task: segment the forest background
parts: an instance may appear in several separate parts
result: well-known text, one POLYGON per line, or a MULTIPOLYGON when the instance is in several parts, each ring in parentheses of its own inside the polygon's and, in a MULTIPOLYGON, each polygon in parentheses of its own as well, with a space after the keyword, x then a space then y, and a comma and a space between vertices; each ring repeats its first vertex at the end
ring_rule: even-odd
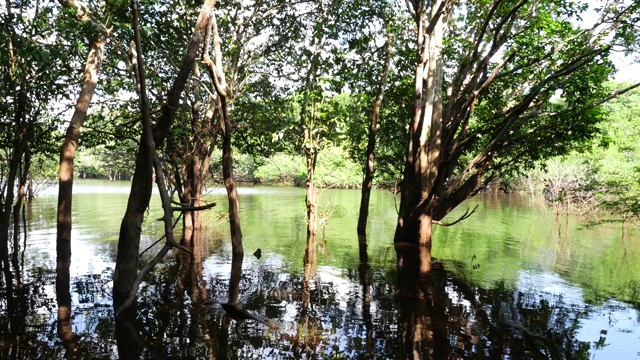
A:
MULTIPOLYGON (((542 206, 567 206, 582 215, 588 215, 586 221, 597 221, 602 216, 611 220, 623 220, 640 225, 640 121, 640 91, 631 91, 605 105, 607 117, 599 126, 599 133, 580 151, 539 162, 535 167, 514 176, 499 179, 492 184, 491 191, 520 192, 544 198, 548 202, 542 206)), ((234 176, 236 181, 250 185, 304 186, 306 174, 303 155, 284 151, 265 156, 260 153, 245 152, 235 149, 234 154, 234 176)), ((319 187, 332 188, 360 188, 362 183, 362 168, 364 151, 357 139, 342 141, 337 139, 331 142, 319 153, 316 180, 319 187)), ((79 150, 76 166, 76 177, 116 180, 130 180, 133 174, 135 148, 132 143, 111 141, 79 150)), ((390 157, 391 163, 381 167, 373 185, 393 192, 401 178, 401 158, 390 157)), ((52 157, 40 157, 32 175, 44 184, 43 189, 57 180, 58 160, 52 157)), ((212 153, 209 172, 212 176, 210 186, 214 187, 222 181, 222 151, 216 148, 212 153)), ((350 125, 362 132, 366 124, 366 112, 362 112, 359 119, 350 125)), ((341 96, 333 101, 355 102, 361 100, 354 96, 341 96)), ((613 83, 608 84, 613 90, 623 88, 627 83, 613 83)), ((61 138, 62 132, 52 132, 52 140, 61 138)), ((271 143, 261 144, 268 148, 271 143)))

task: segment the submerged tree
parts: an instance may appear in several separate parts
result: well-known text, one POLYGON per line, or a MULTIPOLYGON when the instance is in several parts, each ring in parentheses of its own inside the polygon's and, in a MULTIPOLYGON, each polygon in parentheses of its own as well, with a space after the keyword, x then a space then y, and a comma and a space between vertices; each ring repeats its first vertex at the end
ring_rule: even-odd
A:
POLYGON ((78 12, 78 19, 84 22, 90 22, 93 29, 97 30, 93 36, 84 70, 84 77, 73 115, 60 150, 60 154, 56 246, 57 250, 56 269, 56 292, 58 303, 58 319, 59 335, 64 342, 72 339, 71 324, 71 297, 69 292, 70 278, 72 216, 72 201, 74 162, 76 151, 79 145, 80 133, 86 118, 91 101, 97 85, 100 67, 102 63, 108 30, 105 26, 92 19, 86 6, 81 1, 75 2, 67 1, 62 4, 66 7, 72 7, 78 12))
MULTIPOLYGON (((179 103, 187 81, 194 67, 198 53, 202 46, 213 9, 214 0, 208 0, 203 4, 195 26, 194 33, 188 45, 187 51, 177 75, 162 107, 160 117, 152 129, 148 105, 146 100, 145 79, 143 69, 140 34, 136 34, 135 50, 132 57, 135 61, 133 66, 138 68, 136 75, 138 79, 143 128, 136 160, 136 167, 126 211, 121 224, 118 245, 118 249, 114 279, 114 304, 118 311, 122 311, 132 303, 137 289, 141 281, 137 268, 138 263, 141 228, 145 212, 149 205, 153 184, 154 170, 163 201, 165 227, 168 244, 176 245, 169 236, 172 230, 171 223, 171 206, 165 198, 163 193, 164 181, 156 149, 162 147, 170 129, 179 103)), ((135 0, 131 3, 134 10, 138 7, 135 0)), ((137 32, 137 23, 134 27, 137 32)), ((163 247, 162 252, 167 253, 163 247)), ((151 267, 155 265, 153 261, 151 267)))
POLYGON ((233 162, 231 145, 232 137, 232 127, 228 107, 228 97, 230 90, 227 84, 223 70, 222 60, 221 39, 218 30, 217 20, 214 13, 210 20, 204 46, 203 55, 203 62, 209 73, 214 89, 217 94, 217 103, 220 116, 220 127, 222 135, 223 159, 223 173, 224 183, 227 193, 229 208, 228 212, 229 218, 232 248, 233 258, 241 263, 244 255, 242 240, 242 235, 239 215, 239 201, 236 186, 233 177, 233 162), (213 35, 214 53, 214 59, 211 59, 208 52, 209 48, 209 39, 213 35))
POLYGON ((385 42, 385 58, 384 65, 380 77, 380 83, 376 92, 371 111, 366 152, 366 157, 364 167, 364 176, 362 184, 361 197, 357 229, 358 235, 363 236, 366 234, 366 227, 368 216, 371 190, 373 185, 374 174, 375 152, 376 137, 378 125, 378 121, 391 64, 392 48, 392 36, 387 28, 387 38, 385 42))
MULTIPOLYGON (((585 11, 588 6, 568 1, 527 0, 486 2, 445 0, 417 1, 406 2, 416 27, 416 60, 414 100, 401 193, 401 202, 394 241, 418 244, 428 253, 431 246, 432 226, 465 200, 482 190, 491 180, 531 166, 537 160, 569 152, 589 140, 596 131, 596 125, 604 116, 598 105, 610 98, 603 84, 614 69, 608 59, 609 53, 619 47, 629 48, 635 40, 634 25, 640 3, 635 1, 628 5, 611 4, 599 9, 600 17, 593 26, 582 30, 572 21, 585 11)), ((429 265, 425 260, 420 271, 428 271, 429 265)), ((458 221, 471 215, 468 210, 458 221)))

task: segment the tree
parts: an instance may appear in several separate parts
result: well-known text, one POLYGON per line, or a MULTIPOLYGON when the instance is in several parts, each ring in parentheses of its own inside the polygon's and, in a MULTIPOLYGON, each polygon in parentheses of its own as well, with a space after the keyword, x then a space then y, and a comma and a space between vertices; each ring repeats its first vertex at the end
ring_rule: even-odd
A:
POLYGON ((210 23, 204 45, 203 56, 203 62, 207 69, 217 95, 217 103, 220 116, 220 125, 223 143, 223 175, 225 187, 227 192, 229 207, 229 218, 233 258, 241 263, 244 255, 242 241, 242 235, 239 214, 239 203, 238 196, 233 176, 233 164, 231 144, 232 138, 232 125, 229 117, 228 102, 228 95, 231 90, 227 85, 223 70, 222 61, 221 38, 219 34, 216 16, 213 14, 210 20, 210 23), (208 52, 209 48, 209 39, 213 35, 214 53, 214 60, 211 59, 208 52))
POLYGON ((90 48, 84 69, 84 77, 73 115, 60 150, 58 201, 57 215, 56 258, 56 291, 58 302, 58 315, 59 335, 63 341, 70 341, 73 336, 71 332, 71 299, 69 291, 70 279, 69 271, 71 259, 72 202, 74 163, 75 155, 79 144, 80 132, 84 124, 91 101, 97 85, 99 72, 104 54, 104 49, 109 32, 105 26, 92 19, 88 9, 85 4, 80 1, 67 0, 60 3, 65 7, 72 8, 76 11, 78 20, 90 23, 96 33, 92 35, 90 48))
POLYGON ((369 132, 366 153, 366 159, 364 167, 364 177, 362 185, 362 190, 357 229, 358 235, 362 236, 366 235, 366 228, 369 206, 370 194, 373 184, 374 172, 375 150, 378 117, 379 117, 381 107, 388 76, 390 70, 392 51, 392 36, 387 29, 387 38, 385 42, 385 57, 384 66, 380 76, 380 82, 373 104, 370 117, 369 132))
MULTIPOLYGON (((149 205, 152 190, 154 170, 160 191, 163 196, 164 179, 156 150, 162 147, 170 129, 184 89, 196 61, 199 51, 202 46, 213 9, 214 0, 208 0, 203 4, 196 22, 194 32, 188 45, 187 51, 177 75, 162 107, 160 117, 152 130, 148 101, 146 97, 146 86, 140 36, 137 21, 137 5, 135 0, 131 3, 135 16, 134 30, 136 30, 135 50, 132 54, 134 68, 137 68, 136 75, 140 97, 143 129, 140 140, 134 175, 126 211, 121 224, 118 243, 118 248, 114 278, 114 306, 118 312, 129 309, 142 278, 159 260, 158 256, 139 275, 137 270, 141 227, 145 212, 149 205)), ((172 237, 171 215, 172 209, 164 195, 162 199, 165 212, 164 218, 167 242, 171 246, 177 246, 172 237)), ((163 255, 169 250, 165 246, 158 255, 163 255)))
MULTIPOLYGON (((258 0, 242 2, 220 2, 215 5, 221 41, 225 45, 221 50, 226 78, 226 100, 232 121, 228 129, 233 137, 249 140, 253 138, 232 130, 246 125, 236 119, 236 102, 240 103, 253 96, 256 88, 264 95, 267 83, 264 79, 274 75, 275 70, 270 61, 278 56, 298 33, 291 20, 295 20, 295 9, 302 4, 279 0, 258 0)), ((211 90, 211 82, 201 74, 197 64, 188 83, 188 89, 178 110, 176 123, 170 131, 166 146, 164 150, 168 165, 166 172, 171 175, 172 184, 183 204, 201 205, 207 178, 210 159, 215 146, 226 146, 217 142, 224 139, 223 127, 215 120, 221 116, 218 104, 218 94, 211 90)), ((153 34, 147 35, 147 42, 158 60, 150 65, 154 66, 156 77, 163 80, 167 61, 164 57, 168 54, 173 54, 185 36, 185 29, 190 28, 191 23, 179 20, 177 35, 153 34), (161 43, 154 41, 154 36, 168 40, 161 43)), ((150 27, 160 29, 176 26, 171 19, 175 16, 189 18, 191 11, 188 3, 178 6, 152 6, 147 10, 155 15, 146 20, 150 27)), ((201 221, 196 212, 192 213, 186 212, 184 218, 185 239, 189 238, 189 229, 201 227, 201 221)), ((154 84, 161 88, 166 81, 154 80, 154 84)))
POLYGON ((340 142, 363 167, 362 194, 357 230, 359 235, 364 235, 367 221, 370 192, 374 184, 374 165, 380 169, 377 184, 393 185, 400 173, 393 165, 402 161, 402 147, 404 135, 404 125, 396 119, 404 117, 406 90, 402 91, 411 75, 410 65, 407 60, 413 52, 409 50, 410 29, 406 27, 406 19, 401 13, 401 9, 392 2, 373 0, 367 1, 343 1, 337 20, 340 28, 341 38, 346 44, 340 57, 340 65, 336 67, 332 76, 346 85, 352 102, 361 106, 354 106, 349 110, 355 115, 346 124, 346 136, 340 142), (382 100, 386 93, 392 96, 382 107, 382 100), (374 159, 379 156, 383 161, 379 162, 374 159))
MULTIPOLYGON (((628 5, 610 4, 598 10, 600 17, 591 28, 579 29, 571 19, 578 19, 588 6, 568 1, 461 1, 445 0, 415 1, 406 2, 416 29, 416 57, 414 101, 409 129, 398 219, 394 241, 419 245, 424 255, 420 271, 428 271, 433 222, 437 223, 454 208, 481 190, 493 179, 531 166, 537 160, 569 152, 590 139, 597 130, 596 124, 604 117, 599 105, 610 97, 603 85, 614 69, 606 56, 617 46, 628 47, 635 39, 633 24, 637 19, 638 1, 628 5)), ((470 216, 468 210, 460 220, 470 216)))
MULTIPOLYGON (((210 82, 206 81, 205 74, 201 74, 201 66, 196 58, 188 76, 185 80, 184 89, 176 104, 175 119, 166 131, 166 141, 157 147, 163 163, 163 169, 169 185, 177 196, 180 203, 189 207, 197 207, 205 205, 203 199, 211 154, 218 138, 219 128, 216 119, 218 112, 210 82)), ((158 107, 164 102, 163 95, 168 92, 173 74, 180 69, 180 58, 183 45, 189 42, 190 32, 198 12, 197 3, 178 3, 156 4, 141 4, 143 14, 148 14, 141 18, 142 26, 151 30, 141 32, 141 40, 148 58, 147 65, 149 76, 149 92, 151 99, 150 107, 158 107), (165 29, 173 29, 169 34, 165 29)), ((202 226, 199 211, 186 211, 182 217, 183 241, 186 245, 191 242, 195 230, 202 226)))

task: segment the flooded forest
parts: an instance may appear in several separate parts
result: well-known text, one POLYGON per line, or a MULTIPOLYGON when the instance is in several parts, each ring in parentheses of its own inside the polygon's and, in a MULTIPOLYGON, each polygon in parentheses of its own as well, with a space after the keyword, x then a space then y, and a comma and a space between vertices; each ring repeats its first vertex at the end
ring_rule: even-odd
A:
POLYGON ((0 4, 0 302, 0 359, 640 359, 640 92, 631 67, 639 45, 640 1, 585 3, 567 0, 408 0, 404 2, 381 0, 205 0, 194 3, 108 0, 6 1, 0 4))

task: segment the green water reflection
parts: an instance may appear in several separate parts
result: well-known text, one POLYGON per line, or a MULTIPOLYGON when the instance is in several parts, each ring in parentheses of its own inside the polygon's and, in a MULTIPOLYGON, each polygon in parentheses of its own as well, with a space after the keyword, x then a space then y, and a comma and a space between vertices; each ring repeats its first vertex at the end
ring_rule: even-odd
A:
MULTIPOLYGON (((230 321, 218 305, 227 299, 231 258, 224 188, 211 188, 206 199, 219 205, 206 214, 207 227, 196 258, 173 253, 151 274, 141 289, 138 318, 130 327, 144 358, 206 358, 343 359, 444 358, 577 359, 640 358, 640 304, 640 237, 638 231, 623 231, 618 224, 586 228, 574 217, 543 210, 527 197, 485 194, 465 204, 479 208, 471 218, 455 226, 436 228, 433 254, 437 262, 430 277, 416 279, 396 272, 392 240, 396 218, 394 199, 390 192, 376 191, 372 194, 367 254, 363 263, 356 232, 359 190, 324 190, 319 205, 327 223, 319 235, 318 275, 307 288, 303 285, 302 262, 305 243, 304 190, 295 188, 244 187, 239 189, 245 249, 247 255, 261 247, 263 258, 245 257, 239 291, 244 308, 281 324, 277 331, 252 321, 230 321)), ((82 337, 72 357, 57 339, 55 323, 55 195, 39 197, 29 209, 29 246, 25 253, 26 299, 29 304, 23 332, 17 334, 8 327, 8 303, 0 302, 0 358, 116 358, 115 328, 110 295, 118 231, 130 184, 78 180, 74 200, 72 273, 73 331, 82 337)), ((143 227, 143 244, 149 245, 162 234, 156 197, 143 227)), ((464 212, 463 208, 450 215, 451 219, 464 212)))

